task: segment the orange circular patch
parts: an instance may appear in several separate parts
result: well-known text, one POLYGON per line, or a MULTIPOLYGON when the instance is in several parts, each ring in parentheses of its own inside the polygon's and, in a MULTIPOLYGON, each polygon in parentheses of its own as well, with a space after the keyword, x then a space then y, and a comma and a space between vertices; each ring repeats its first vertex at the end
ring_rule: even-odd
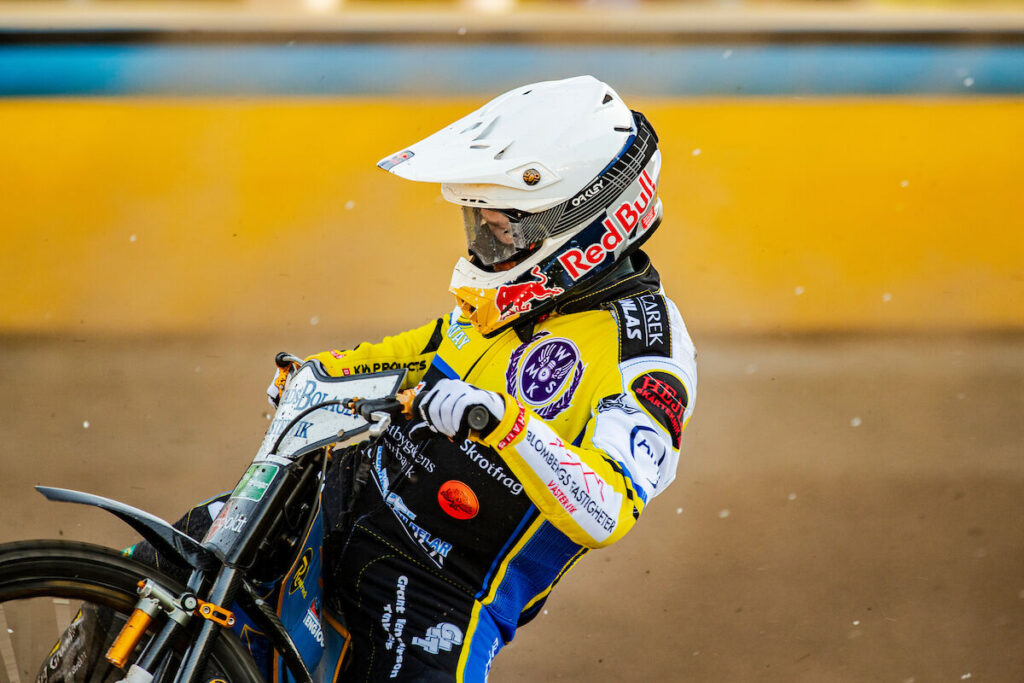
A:
POLYGON ((479 509, 479 503, 476 495, 472 489, 461 481, 449 480, 442 485, 438 492, 438 501, 442 509, 448 514, 456 519, 465 520, 475 517, 479 509))

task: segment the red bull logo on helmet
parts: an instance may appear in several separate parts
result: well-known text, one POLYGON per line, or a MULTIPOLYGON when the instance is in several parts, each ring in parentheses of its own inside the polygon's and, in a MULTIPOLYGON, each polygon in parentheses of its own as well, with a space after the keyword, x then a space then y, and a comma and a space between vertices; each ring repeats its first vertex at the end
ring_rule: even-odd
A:
POLYGON ((603 224, 605 231, 598 241, 584 248, 572 248, 558 256, 558 260, 573 280, 578 280, 595 267, 601 264, 609 253, 613 253, 621 245, 635 236, 638 226, 641 232, 648 231, 655 218, 655 184, 646 169, 640 173, 639 182, 641 189, 635 200, 623 202, 614 211, 608 210, 612 217, 604 219, 603 224))
POLYGON ((495 303, 500 315, 499 320, 505 320, 518 313, 523 313, 532 309, 535 302, 545 300, 557 295, 561 294, 565 291, 558 287, 547 287, 548 278, 540 270, 540 266, 534 266, 529 273, 538 280, 498 287, 495 303))

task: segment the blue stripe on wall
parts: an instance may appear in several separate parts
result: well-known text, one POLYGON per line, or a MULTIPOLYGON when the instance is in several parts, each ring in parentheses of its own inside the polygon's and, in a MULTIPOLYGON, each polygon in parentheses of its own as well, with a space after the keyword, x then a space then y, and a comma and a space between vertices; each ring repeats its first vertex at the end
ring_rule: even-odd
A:
POLYGON ((493 94, 527 82, 590 73, 610 83, 627 95, 676 96, 1011 94, 1024 94, 1024 46, 842 45, 635 46, 441 45, 362 44, 334 45, 112 45, 99 44, 23 45, 0 46, 0 96, 191 95, 408 95, 493 94))

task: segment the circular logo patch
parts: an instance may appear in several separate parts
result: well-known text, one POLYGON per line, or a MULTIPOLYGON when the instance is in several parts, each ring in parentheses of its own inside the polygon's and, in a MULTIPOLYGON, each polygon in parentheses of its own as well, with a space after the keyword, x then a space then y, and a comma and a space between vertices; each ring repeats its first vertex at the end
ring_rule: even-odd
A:
POLYGON ((563 389, 580 358, 579 352, 575 345, 566 339, 552 338, 541 342, 530 351, 523 360, 519 374, 519 397, 533 407, 541 406, 551 401, 563 389))
POLYGON ((449 480, 442 485, 438 492, 438 501, 442 509, 449 515, 457 519, 466 520, 475 517, 479 509, 479 504, 476 494, 467 484, 457 480, 449 480))

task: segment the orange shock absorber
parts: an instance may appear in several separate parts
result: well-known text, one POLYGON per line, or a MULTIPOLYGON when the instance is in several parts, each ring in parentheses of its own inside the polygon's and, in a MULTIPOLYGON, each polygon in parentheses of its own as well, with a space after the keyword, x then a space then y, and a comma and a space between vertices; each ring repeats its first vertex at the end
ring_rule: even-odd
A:
POLYGON ((156 612, 159 608, 157 601, 144 597, 138 604, 130 617, 123 627, 106 654, 106 658, 110 663, 119 668, 123 668, 131 654, 151 623, 156 612))

